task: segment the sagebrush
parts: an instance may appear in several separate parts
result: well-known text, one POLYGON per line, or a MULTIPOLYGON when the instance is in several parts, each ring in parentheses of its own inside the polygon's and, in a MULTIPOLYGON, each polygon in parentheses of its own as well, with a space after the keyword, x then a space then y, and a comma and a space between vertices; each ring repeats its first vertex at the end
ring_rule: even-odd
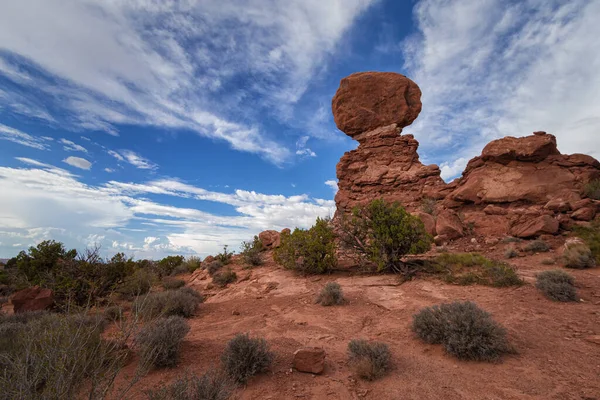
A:
POLYGON ((348 352, 350 361, 356 373, 362 378, 368 380, 375 380, 385 375, 389 369, 391 364, 391 354, 387 344, 379 342, 370 342, 360 339, 354 339, 348 343, 348 352))
POLYGON ((273 361, 274 356, 269 347, 265 339, 259 338, 250 338, 248 334, 239 334, 228 342, 221 358, 224 369, 230 378, 236 382, 242 384, 246 383, 249 378, 268 369, 273 361))
POLYGON ((243 261, 247 264, 253 266, 258 266, 263 264, 262 251, 263 253, 264 247, 262 242, 258 236, 254 236, 253 241, 248 241, 242 242, 242 249, 241 253, 243 261))
POLYGON ((345 302, 341 286, 335 282, 328 282, 322 289, 316 299, 316 303, 326 306, 339 305, 345 302))
POLYGON ((145 392, 149 400, 224 400, 229 399, 233 392, 235 384, 226 374, 219 370, 212 369, 201 376, 193 375, 187 373, 181 377, 178 377, 172 384, 153 390, 149 390, 145 392))
POLYGON ((537 275, 536 286, 545 296, 552 300, 563 302, 578 301, 577 292, 574 284, 575 282, 573 277, 567 273, 561 270, 551 270, 545 271, 537 275))
POLYGON ((164 318, 160 318, 144 326, 135 337, 135 342, 136 346, 139 350, 140 357, 143 362, 158 368, 165 367, 172 367, 177 365, 179 360, 180 350, 181 343, 190 329, 188 324, 184 318, 179 316, 171 316, 164 318))
POLYGON ((143 296, 139 296, 135 301, 133 305, 133 311, 145 320, 151 320, 160 317, 176 315, 188 318, 193 315, 198 305, 201 301, 201 297, 195 295, 185 288, 174 290, 170 290, 163 292, 156 292, 143 296))

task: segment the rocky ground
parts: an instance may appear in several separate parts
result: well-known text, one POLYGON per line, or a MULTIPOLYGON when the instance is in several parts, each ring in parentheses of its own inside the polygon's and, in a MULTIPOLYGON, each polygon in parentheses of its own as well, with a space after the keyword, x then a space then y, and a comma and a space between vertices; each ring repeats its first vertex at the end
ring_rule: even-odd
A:
MULTIPOLYGON (((600 268, 568 271, 576 278, 581 303, 559 303, 548 300, 534 287, 535 273, 558 266, 541 264, 543 260, 557 256, 552 252, 522 257, 510 260, 528 284, 518 288, 501 288, 449 285, 433 277, 421 277, 402 284, 395 275, 364 275, 347 271, 325 276, 302 277, 277 266, 270 260, 263 266, 248 270, 235 262, 233 268, 238 274, 238 281, 224 289, 213 289, 204 271, 186 277, 189 285, 207 296, 207 300, 198 308, 196 316, 189 320, 191 329, 183 344, 181 363, 176 369, 155 370, 142 379, 130 394, 134 398, 145 398, 142 391, 169 382, 187 370, 200 373, 217 363, 226 342, 236 334, 245 332, 266 338, 277 356, 270 372, 251 379, 247 386, 238 390, 233 398, 246 399, 562 399, 600 399, 600 268), (498 364, 459 361, 449 356, 438 345, 427 345, 414 338, 410 329, 412 316, 423 307, 455 300, 470 300, 491 313, 495 319, 506 327, 518 354, 506 357, 498 364), (350 339, 363 338, 388 343, 393 354, 394 368, 386 377, 373 382, 366 382, 355 377, 347 362, 347 346, 350 339), (321 375, 299 373, 292 368, 293 351, 304 346, 323 347, 327 354, 325 370, 321 375), (331 281, 339 282, 349 303, 341 306, 324 307, 314 303, 315 297, 324 284, 331 281)), ((500 258, 504 245, 498 245, 491 251, 479 249, 491 257, 500 258)), ((136 368, 134 359, 121 375, 120 384, 136 368)))

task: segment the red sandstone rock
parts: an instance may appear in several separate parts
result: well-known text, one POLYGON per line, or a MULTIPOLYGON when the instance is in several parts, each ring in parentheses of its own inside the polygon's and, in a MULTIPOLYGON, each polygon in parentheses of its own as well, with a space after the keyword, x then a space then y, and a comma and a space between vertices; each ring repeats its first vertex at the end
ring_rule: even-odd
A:
POLYGON ((443 210, 437 215, 436 226, 436 231, 439 236, 445 237, 450 240, 453 240, 464 236, 464 229, 461 221, 455 211, 449 210, 443 210))
POLYGON ((34 286, 20 291, 14 294, 11 300, 14 307, 14 314, 31 311, 48 310, 54 303, 54 296, 52 290, 40 288, 39 286, 34 286))
POLYGON ((556 234, 559 230, 559 220, 547 215, 543 215, 538 217, 532 218, 528 216, 523 216, 516 224, 512 226, 510 231, 513 236, 521 238, 527 238, 536 237, 543 234, 556 234))
POLYGON ((436 236, 436 221, 434 217, 430 214, 421 211, 417 211, 413 213, 412 213, 415 217, 416 216, 421 219, 425 227, 426 232, 433 236, 436 236))
POLYGON ((579 209, 572 214, 571 217, 572 218, 576 220, 583 221, 589 221, 593 220, 596 214, 596 210, 593 208, 589 207, 585 207, 579 209))
POLYGON ((488 215, 507 215, 508 211, 504 208, 490 204, 483 209, 484 213, 488 215))
POLYGON ((206 257, 205 257, 203 261, 203 263, 209 264, 210 263, 214 261, 215 261, 215 257, 211 255, 210 255, 206 257))
POLYGON ((351 137, 381 127, 394 124, 401 128, 410 125, 417 117, 421 111, 422 105, 420 100, 421 92, 416 83, 402 75, 390 72, 363 72, 353 74, 341 80, 340 85, 332 101, 332 110, 337 127, 351 137))
POLYGON ((268 231, 264 231, 259 234, 259 238, 263 245, 266 249, 270 249, 274 248, 279 247, 280 243, 280 233, 274 230, 266 230, 268 231))
POLYGON ((294 353, 293 365, 295 369, 301 372, 306 372, 316 374, 322 373, 324 369, 325 353, 324 349, 320 348, 307 347, 296 350, 294 353))

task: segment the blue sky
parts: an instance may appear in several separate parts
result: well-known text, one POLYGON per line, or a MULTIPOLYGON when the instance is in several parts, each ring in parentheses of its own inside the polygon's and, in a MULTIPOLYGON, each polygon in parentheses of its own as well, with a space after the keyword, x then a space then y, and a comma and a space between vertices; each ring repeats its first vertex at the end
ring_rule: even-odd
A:
POLYGON ((445 180, 459 176, 467 162, 490 140, 507 135, 522 136, 541 129, 557 135, 562 152, 600 155, 600 45, 600 0, 547 1, 459 0, 220 0, 174 1, 24 0, 0 3, 0 257, 8 257, 44 239, 55 238, 78 250, 97 243, 105 256, 120 251, 136 257, 159 257, 169 254, 214 254, 226 243, 233 248, 262 230, 311 226, 316 217, 334 214, 335 166, 342 154, 358 145, 336 129, 329 105, 341 78, 353 72, 370 70, 397 71, 412 78, 422 87, 424 108, 418 120, 405 130, 419 139, 422 161, 440 164, 445 180))

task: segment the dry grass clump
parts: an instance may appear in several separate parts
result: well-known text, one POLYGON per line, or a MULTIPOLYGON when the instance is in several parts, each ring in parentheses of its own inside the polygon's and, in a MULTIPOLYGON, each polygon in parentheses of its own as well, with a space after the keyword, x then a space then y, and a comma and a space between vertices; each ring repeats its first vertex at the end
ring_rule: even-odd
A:
POLYGON ((240 384, 245 384, 249 378, 268 369, 273 361, 274 355, 270 351, 266 340, 261 338, 251 338, 246 334, 239 334, 229 341, 221 357, 222 364, 225 371, 231 379, 240 384))
POLYGON ((425 308, 413 316, 413 322, 412 329, 418 337, 427 343, 434 344, 442 344, 445 350, 459 359, 482 361, 496 361, 504 354, 514 352, 508 343, 505 329, 493 320, 488 312, 478 308, 473 302, 466 302, 454 302, 425 308))
POLYGON ((595 266, 596 262, 591 250, 588 246, 584 244, 578 245, 573 245, 567 248, 562 255, 562 259, 563 263, 566 268, 581 269, 591 268, 595 266))
POLYGON ((561 270, 551 270, 549 271, 545 271, 537 275, 536 287, 548 298, 555 301, 566 302, 577 301, 577 293, 574 284, 574 278, 567 273, 561 270))
POLYGON ((220 261, 217 260, 213 261, 206 266, 207 272, 208 272, 210 276, 213 276, 223 267, 223 263, 220 261))
POLYGON ((213 274, 213 278, 212 282, 217 285, 221 287, 224 287, 230 283, 236 282, 237 278, 237 274, 233 271, 228 268, 214 275, 213 274))
POLYGON ((517 250, 513 247, 510 247, 506 249, 504 253, 504 257, 507 259, 511 259, 517 257, 518 255, 518 254, 517 250))
POLYGON ((149 390, 145 392, 149 400, 225 400, 229 399, 235 387, 235 385, 226 374, 218 370, 211 369, 206 373, 201 376, 185 374, 184 376, 178 378, 172 383, 157 390, 149 390))
POLYGON ((348 351, 350 362, 358 376, 367 380, 375 380, 385 375, 391 366, 391 354, 387 344, 379 342, 370 342, 360 339, 354 339, 348 343, 348 351))
POLYGON ((315 302, 324 306, 340 305, 345 302, 343 294, 341 287, 338 283, 334 282, 328 282, 322 289, 318 296, 315 302))
POLYGON ((158 368, 176 366, 179 360, 180 345, 190 328, 185 319, 179 316, 170 316, 165 318, 161 318, 143 327, 135 338, 135 343, 140 352, 141 362, 158 368))
POLYGON ((185 288, 174 290, 170 290, 162 292, 151 293, 145 296, 141 296, 136 299, 133 305, 133 309, 136 314, 140 315, 143 320, 151 320, 163 316, 169 316, 176 315, 188 318, 192 316, 202 299, 198 295, 193 293, 185 288))
POLYGON ((178 289, 184 286, 185 286, 185 281, 180 279, 167 278, 163 278, 162 285, 165 290, 173 290, 178 289))
POLYGON ((517 275, 515 268, 505 263, 489 259, 478 253, 442 253, 432 262, 432 273, 441 275, 445 282, 463 285, 479 284, 489 286, 497 287, 520 286, 525 282, 517 275))
POLYGON ((546 252, 550 251, 551 248, 549 244, 542 240, 538 239, 530 242, 523 248, 525 251, 535 253, 546 252))

